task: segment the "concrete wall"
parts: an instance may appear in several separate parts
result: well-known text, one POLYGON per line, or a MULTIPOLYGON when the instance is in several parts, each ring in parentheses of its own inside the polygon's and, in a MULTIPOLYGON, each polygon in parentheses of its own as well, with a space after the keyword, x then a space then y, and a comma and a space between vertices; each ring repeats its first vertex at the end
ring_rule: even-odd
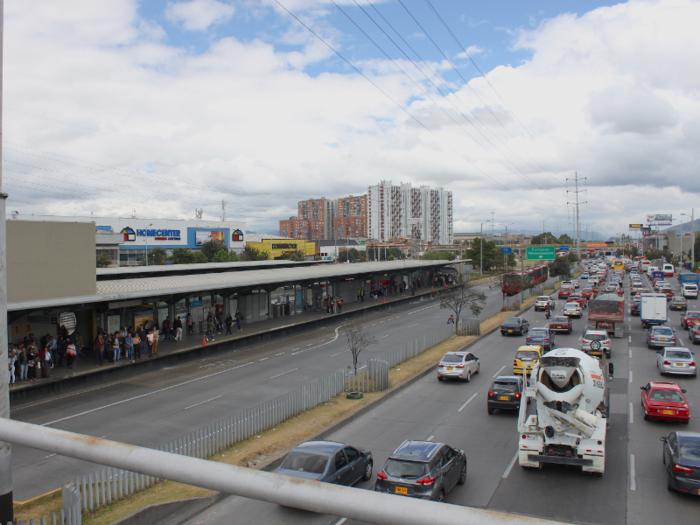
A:
POLYGON ((7 222, 7 263, 8 303, 71 296, 92 295, 96 293, 95 249, 95 228, 94 223, 36 222, 13 220, 7 222))

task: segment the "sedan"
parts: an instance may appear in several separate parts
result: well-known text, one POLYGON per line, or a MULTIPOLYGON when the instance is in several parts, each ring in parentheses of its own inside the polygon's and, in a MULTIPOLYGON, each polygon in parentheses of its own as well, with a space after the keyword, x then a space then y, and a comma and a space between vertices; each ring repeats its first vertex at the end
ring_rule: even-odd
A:
POLYGON ((630 309, 630 315, 634 315, 638 316, 640 315, 641 307, 641 298, 637 297, 635 297, 631 300, 630 309))
POLYGON ((650 349, 655 347, 676 346, 676 338, 671 328, 664 326, 652 326, 649 330, 647 337, 647 347, 650 349))
POLYGON ((456 485, 465 483, 467 476, 467 459, 464 451, 452 447, 446 444, 427 441, 406 441, 402 443, 388 458, 383 468, 377 475, 377 479, 374 491, 442 502, 449 491, 456 485))
POLYGON ((539 296, 536 300, 534 306, 534 311, 546 310, 548 306, 553 309, 555 306, 555 301, 552 300, 550 296, 539 296))
POLYGON ((580 277, 582 278, 580 279, 589 279, 590 276, 588 272, 584 272, 580 277))
POLYGON ((689 330, 689 338, 692 342, 693 345, 697 344, 700 339, 700 322, 699 322, 690 327, 689 330))
POLYGON ((572 317, 580 318, 582 315, 582 309, 579 303, 575 302, 568 302, 565 306, 562 313, 567 316, 572 317))
POLYGON ((496 409, 519 410, 522 398, 523 385, 524 383, 523 378, 518 376, 499 376, 493 382, 488 392, 487 403, 487 411, 489 415, 493 414, 496 409))
POLYGON ((585 287, 581 292, 581 294, 584 298, 589 299, 594 295, 594 291, 593 287, 585 287))
POLYGON ((572 294, 568 299, 567 302, 577 302, 582 308, 586 308, 587 302, 587 300, 582 294, 578 293, 574 293, 576 294, 572 294))
POLYGON ((691 375, 696 377, 696 366, 693 353, 688 348, 681 348, 671 347, 657 352, 657 367, 661 374, 674 374, 691 375))
POLYGON ((567 334, 570 334, 572 330, 572 326, 570 318, 566 316, 554 316, 551 320, 548 326, 551 331, 556 332, 563 332, 567 334))
POLYGON ((373 457, 370 451, 352 447, 342 443, 327 441, 308 441, 292 449, 276 472, 287 476, 342 485, 351 486, 360 480, 367 481, 372 477, 373 457))
POLYGON ((523 318, 517 317, 508 317, 501 325, 500 329, 502 336, 515 334, 520 335, 529 332, 529 322, 523 318))
POLYGON ((552 332, 547 328, 541 328, 537 327, 530 330, 526 339, 526 343, 529 345, 539 345, 543 347, 547 352, 554 348, 554 332, 552 332))
POLYGON ((558 299, 567 298, 573 293, 573 289, 568 287, 563 287, 559 289, 558 295, 558 299))
POLYGON ((644 419, 648 421, 652 419, 667 421, 679 421, 686 424, 689 423, 690 415, 689 407, 686 399, 684 395, 685 391, 678 384, 669 382, 651 382, 641 388, 641 402, 644 409, 644 419))
MULTIPOLYGON (((687 311, 687 298, 680 296, 674 296, 669 302, 669 309, 672 310, 687 311)), ((685 328, 687 329, 687 325, 685 328)))
POLYGON ((459 379, 468 382, 471 380, 472 375, 479 373, 480 369, 480 360, 471 353, 463 351, 453 351, 445 354, 438 364, 437 373, 438 380, 442 381, 447 378, 459 379))
POLYGON ((700 311, 687 311, 682 315, 680 320, 682 328, 687 329, 692 326, 693 326, 698 322, 700 322, 700 311))
POLYGON ((659 438, 663 443, 663 463, 666 467, 667 487, 669 491, 674 490, 695 495, 700 495, 700 434, 689 432, 672 432, 669 436, 659 438))

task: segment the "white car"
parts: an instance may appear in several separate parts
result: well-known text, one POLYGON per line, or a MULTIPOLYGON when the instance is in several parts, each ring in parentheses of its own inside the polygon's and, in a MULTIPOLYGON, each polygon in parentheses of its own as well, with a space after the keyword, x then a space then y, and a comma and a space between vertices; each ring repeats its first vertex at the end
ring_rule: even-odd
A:
POLYGON ((571 281, 572 286, 573 284, 574 289, 578 289, 580 286, 578 280, 575 280, 571 281))
POLYGON ((603 352, 609 359, 611 355, 611 342, 606 330, 587 330, 582 338, 582 351, 595 356, 598 355, 602 356, 603 352))
POLYGON ((582 315, 582 308, 578 302, 570 302, 565 305, 562 313, 567 316, 580 318, 582 315))
POLYGON ((555 307, 555 303, 550 296, 539 296, 536 300, 534 306, 535 311, 545 310, 548 304, 552 309, 555 307))
POLYGON ((686 298, 698 298, 698 285, 690 283, 684 283, 683 286, 682 295, 686 298))

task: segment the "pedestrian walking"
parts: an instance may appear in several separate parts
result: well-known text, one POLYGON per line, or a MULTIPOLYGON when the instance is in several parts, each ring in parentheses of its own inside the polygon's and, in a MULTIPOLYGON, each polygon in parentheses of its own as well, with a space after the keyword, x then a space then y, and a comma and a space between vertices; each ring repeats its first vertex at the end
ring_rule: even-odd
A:
POLYGON ((175 329, 175 336, 174 341, 177 342, 181 342, 182 340, 182 322, 180 316, 177 316, 177 317, 173 325, 175 329))
POLYGON ((10 346, 8 353, 8 363, 9 381, 9 385, 12 386, 15 384, 15 375, 16 371, 15 369, 17 358, 16 351, 14 346, 10 346))
POLYGON ((207 340, 210 340, 214 341, 214 332, 216 328, 215 325, 213 316, 209 316, 207 323, 207 340))
POLYGON ((454 316, 452 315, 450 315, 447 321, 447 324, 453 324, 455 323, 454 316))
POLYGON ((229 313, 225 320, 226 330, 226 334, 224 335, 232 335, 232 331, 233 319, 230 313, 229 313))
POLYGON ((242 331, 242 322, 244 318, 243 314, 237 309, 234 317, 236 322, 237 327, 237 331, 240 332, 242 331))
POLYGON ((360 302, 364 303, 362 302, 364 302, 365 291, 363 286, 360 290, 360 302))
POLYGON ((167 342, 169 341, 171 328, 170 325, 170 320, 169 316, 167 316, 162 325, 162 329, 164 332, 164 341, 167 342))

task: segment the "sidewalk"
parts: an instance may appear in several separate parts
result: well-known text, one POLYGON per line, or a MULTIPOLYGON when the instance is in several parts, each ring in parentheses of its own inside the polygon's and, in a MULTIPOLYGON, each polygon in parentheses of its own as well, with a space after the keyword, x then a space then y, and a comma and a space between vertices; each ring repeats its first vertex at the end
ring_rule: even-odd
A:
MULTIPOLYGON (((49 383, 66 378, 73 377, 92 372, 129 366, 137 366, 141 363, 153 359, 147 356, 133 362, 124 359, 117 363, 106 362, 100 366, 96 365, 93 350, 83 350, 84 356, 80 358, 74 363, 73 368, 66 368, 64 359, 63 366, 55 367, 51 370, 51 378, 43 378, 33 382, 17 380, 14 386, 10 386, 10 391, 17 391, 43 383, 49 383)), ((221 334, 214 333, 214 342, 229 341, 267 332, 274 329, 331 317, 338 314, 327 314, 322 308, 319 312, 314 308, 294 315, 267 319, 249 325, 243 322, 241 332, 237 332, 235 322, 232 328, 233 335, 225 335, 225 327, 221 334)), ((158 357, 196 348, 203 346, 203 333, 191 334, 183 334, 183 342, 173 342, 174 333, 171 333, 170 341, 166 342, 162 333, 158 346, 158 357)), ((370 297, 366 297, 364 302, 360 303, 353 301, 342 306, 342 313, 351 312, 365 309, 369 310, 378 305, 383 304, 384 297, 379 297, 375 300, 370 297)), ((402 294, 391 294, 386 297, 387 304, 412 297, 409 291, 402 294)), ((422 286, 416 294, 414 298, 429 297, 432 292, 432 287, 422 286)))

